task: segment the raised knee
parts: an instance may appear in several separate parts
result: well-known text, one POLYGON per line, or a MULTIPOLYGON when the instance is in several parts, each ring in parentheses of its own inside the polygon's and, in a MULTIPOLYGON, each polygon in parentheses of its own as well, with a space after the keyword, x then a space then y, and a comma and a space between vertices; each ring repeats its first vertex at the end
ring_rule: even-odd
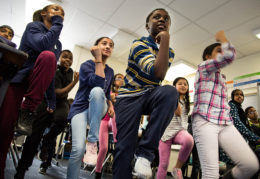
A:
POLYGON ((104 96, 105 94, 104 95, 104 90, 100 87, 95 87, 90 91, 90 95, 94 97, 94 96, 98 97, 99 96, 104 96))
POLYGON ((45 51, 41 52, 38 58, 42 59, 40 60, 49 65, 53 65, 54 63, 56 66, 56 57, 54 53, 50 51, 45 51))
POLYGON ((169 85, 165 85, 165 87, 164 85, 161 92, 161 96, 166 102, 167 100, 167 105, 172 104, 177 104, 179 94, 178 93, 175 87, 169 85))

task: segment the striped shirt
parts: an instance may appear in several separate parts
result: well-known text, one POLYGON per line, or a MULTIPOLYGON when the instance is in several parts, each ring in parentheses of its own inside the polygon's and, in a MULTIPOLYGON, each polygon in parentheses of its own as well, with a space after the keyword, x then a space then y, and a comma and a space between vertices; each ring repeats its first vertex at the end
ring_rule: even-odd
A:
MULTIPOLYGON (((126 74, 124 80, 124 85, 119 89, 119 93, 117 97, 118 98, 126 96, 137 96, 141 95, 150 89, 161 85, 161 81, 155 78, 154 65, 159 49, 157 45, 154 41, 151 36, 147 37, 143 37, 139 39, 134 41, 130 50, 128 61, 128 66, 126 70, 126 74)), ((169 67, 174 59, 174 54, 173 50, 169 47, 169 67)))
POLYGON ((179 131, 183 130, 187 130, 188 126, 188 115, 186 111, 187 111, 185 106, 185 102, 184 100, 180 100, 179 104, 181 105, 181 116, 176 116, 175 113, 170 123, 167 127, 161 139, 161 140, 165 142, 166 141, 172 139, 179 131))
POLYGON ((225 76, 220 73, 220 69, 231 63, 235 58, 235 50, 230 43, 225 43, 221 45, 222 53, 217 55, 216 59, 212 59, 204 61, 199 65, 198 64, 198 69, 196 73, 195 82, 194 107, 192 115, 198 114, 202 116, 204 119, 219 125, 224 125, 224 124, 228 125, 233 123, 229 113, 230 109, 228 102, 227 89, 225 83, 225 76))

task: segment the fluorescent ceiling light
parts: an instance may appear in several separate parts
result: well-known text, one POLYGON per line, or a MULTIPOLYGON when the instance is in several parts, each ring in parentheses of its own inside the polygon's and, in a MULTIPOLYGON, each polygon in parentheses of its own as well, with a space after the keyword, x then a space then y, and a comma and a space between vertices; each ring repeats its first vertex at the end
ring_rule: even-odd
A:
POLYGON ((258 37, 256 38, 260 39, 260 28, 253 31, 253 33, 258 37))
POLYGON ((196 70, 193 66, 182 60, 179 61, 175 63, 169 68, 165 77, 165 80, 170 81, 174 81, 175 78, 180 77, 185 77, 191 74, 196 72, 196 70))

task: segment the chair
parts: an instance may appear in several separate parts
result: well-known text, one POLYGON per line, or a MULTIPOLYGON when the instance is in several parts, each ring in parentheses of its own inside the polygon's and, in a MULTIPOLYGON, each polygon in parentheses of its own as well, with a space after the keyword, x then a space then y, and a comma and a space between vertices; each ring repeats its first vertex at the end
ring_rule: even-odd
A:
MULTIPOLYGON (((8 88, 9 84, 17 71, 22 67, 26 60, 27 60, 28 56, 27 54, 21 51, 14 48, 14 47, 7 45, 10 44, 14 44, 1 37, 0 40, 0 108, 2 104, 5 96, 5 94, 8 88)), ((19 158, 17 146, 15 141, 14 138, 12 142, 10 145, 10 150, 9 150, 13 160, 14 166, 17 167, 18 162, 19 158)))
POLYGON ((70 124, 68 123, 64 130, 60 135, 61 135, 60 138, 58 146, 59 146, 56 152, 56 156, 54 160, 54 158, 52 159, 52 163, 56 165, 56 166, 60 166, 60 163, 58 161, 58 157, 61 152, 61 158, 63 161, 64 155, 64 151, 66 143, 67 144, 71 142, 69 141, 64 139, 67 132, 68 133, 70 130, 70 124))
POLYGON ((27 54, 8 45, 7 44, 6 42, 1 39, 0 40, 0 108, 4 99, 5 94, 8 88, 8 86, 11 80, 14 76, 17 71, 22 67, 26 60, 27 60, 28 56, 27 54))

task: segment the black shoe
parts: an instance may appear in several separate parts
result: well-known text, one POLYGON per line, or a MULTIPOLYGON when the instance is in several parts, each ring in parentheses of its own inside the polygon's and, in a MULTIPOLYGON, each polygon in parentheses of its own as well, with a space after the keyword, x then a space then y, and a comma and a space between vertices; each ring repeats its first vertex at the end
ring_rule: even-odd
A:
POLYGON ((96 172, 95 175, 95 179, 101 179, 102 173, 96 172))
POLYGON ((41 174, 46 175, 47 168, 43 167, 40 167, 39 172, 41 174))
POLYGON ((14 179, 24 179, 25 174, 26 170, 27 169, 21 169, 17 168, 16 170, 17 170, 16 174, 14 175, 14 179))
POLYGON ((20 109, 19 112, 19 116, 17 124, 15 131, 16 132, 21 133, 19 134, 30 136, 32 133, 32 125, 34 120, 35 114, 35 113, 28 111, 30 110, 20 109))

